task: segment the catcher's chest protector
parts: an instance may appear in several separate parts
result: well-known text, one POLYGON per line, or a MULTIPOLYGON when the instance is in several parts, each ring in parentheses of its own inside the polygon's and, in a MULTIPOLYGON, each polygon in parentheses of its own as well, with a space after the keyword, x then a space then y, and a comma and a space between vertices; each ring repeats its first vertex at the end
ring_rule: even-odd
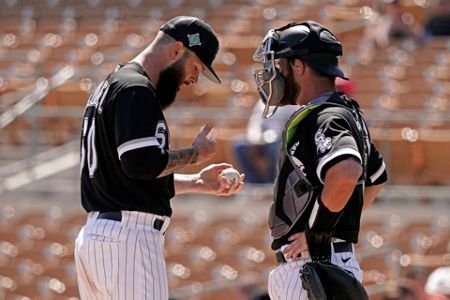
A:
POLYGON ((275 200, 271 206, 269 216, 269 225, 271 229, 271 235, 275 240, 287 234, 293 226, 303 215, 311 200, 315 199, 314 194, 315 189, 309 181, 301 168, 303 164, 291 153, 289 153, 288 146, 300 122, 312 111, 321 104, 315 105, 305 106, 298 111, 289 122, 284 132, 283 139, 283 150, 281 154, 280 163, 281 168, 280 173, 277 179, 276 187, 275 200), (284 183, 284 191, 279 190, 284 183), (293 168, 286 168, 286 165, 294 167, 293 168))
MULTIPOLYGON (((334 102, 327 101, 302 107, 299 111, 297 111, 288 123, 283 134, 283 150, 281 154, 279 163, 280 171, 276 181, 274 200, 271 206, 269 216, 269 225, 271 229, 272 238, 278 239, 286 235, 297 223, 302 217, 307 218, 308 207, 322 190, 323 186, 313 186, 306 176, 302 169, 304 164, 298 158, 294 156, 295 144, 292 140, 302 121, 315 109, 324 105, 331 106, 340 106, 352 111, 354 117, 356 122, 361 122, 362 118, 355 107, 350 107, 334 102)), ((365 142, 366 138, 363 133, 357 138, 363 152, 363 178, 365 173, 367 161, 367 151, 365 142)), ((330 97, 339 97, 337 93, 330 97)))

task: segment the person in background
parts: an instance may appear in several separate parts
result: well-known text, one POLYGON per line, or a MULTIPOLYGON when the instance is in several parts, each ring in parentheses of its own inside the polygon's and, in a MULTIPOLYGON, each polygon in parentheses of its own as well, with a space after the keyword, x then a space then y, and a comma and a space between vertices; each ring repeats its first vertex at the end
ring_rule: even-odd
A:
POLYGON ((381 13, 375 13, 372 18, 369 19, 363 34, 363 40, 382 48, 387 46, 395 42, 401 41, 408 38, 416 39, 420 35, 421 27, 415 22, 414 17, 410 14, 405 12, 399 0, 381 0, 381 13))
POLYGON ((444 267, 440 267, 434 270, 429 276, 426 283, 425 287, 425 291, 427 294, 427 300, 450 300, 450 266, 446 266, 444 267))
POLYGON ((444 36, 450 36, 450 0, 440 0, 437 6, 433 8, 433 10, 429 17, 425 22, 422 35, 422 39, 425 41, 429 38, 435 36, 435 37, 444 36))
POLYGON ((254 107, 248 123, 246 136, 235 140, 233 144, 233 148, 236 159, 241 171, 246 175, 246 182, 258 184, 273 183, 276 175, 276 166, 279 156, 282 136, 285 125, 291 116, 300 106, 294 105, 289 105, 278 108, 277 112, 271 118, 265 119, 261 118, 264 108, 264 104, 259 100, 254 107))

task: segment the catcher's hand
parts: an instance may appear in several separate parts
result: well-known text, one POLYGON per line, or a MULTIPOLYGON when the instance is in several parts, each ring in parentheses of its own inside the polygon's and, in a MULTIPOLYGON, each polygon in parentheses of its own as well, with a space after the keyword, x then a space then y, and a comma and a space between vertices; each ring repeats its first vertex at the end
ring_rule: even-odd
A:
POLYGON ((352 273, 337 266, 332 264, 316 262, 310 262, 305 264, 301 273, 302 286, 307 291, 309 300, 325 300, 329 299, 340 300, 369 300, 368 296, 362 284, 354 277, 352 273))

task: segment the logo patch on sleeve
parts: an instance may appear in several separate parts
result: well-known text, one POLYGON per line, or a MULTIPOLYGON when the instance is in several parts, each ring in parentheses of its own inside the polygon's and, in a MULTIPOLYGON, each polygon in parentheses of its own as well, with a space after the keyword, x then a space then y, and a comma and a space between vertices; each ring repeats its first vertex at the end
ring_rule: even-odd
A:
POLYGON ((318 153, 324 153, 328 150, 331 149, 332 145, 331 138, 325 136, 323 133, 322 129, 320 129, 316 132, 315 137, 315 141, 317 148, 318 153))

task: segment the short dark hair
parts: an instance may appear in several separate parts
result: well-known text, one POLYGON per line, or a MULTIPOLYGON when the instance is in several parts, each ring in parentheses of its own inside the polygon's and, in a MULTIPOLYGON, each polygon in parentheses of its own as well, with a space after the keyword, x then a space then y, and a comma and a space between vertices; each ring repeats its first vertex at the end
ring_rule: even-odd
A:
POLYGON ((334 81, 336 77, 325 73, 317 69, 312 66, 307 62, 303 62, 307 65, 308 65, 317 76, 327 78, 334 81))
MULTIPOLYGON (((303 60, 300 59, 301 61, 311 69, 313 73, 319 77, 325 78, 329 79, 329 80, 334 82, 336 78, 336 77, 325 73, 317 69, 313 66, 307 62, 303 60)), ((292 60, 293 61, 295 58, 292 59, 292 60)))
POLYGON ((167 44, 171 42, 175 42, 176 40, 169 35, 165 33, 164 33, 157 36, 155 42, 158 44, 167 44))
POLYGON ((331 81, 333 81, 337 78, 335 76, 331 75, 330 75, 319 70, 306 61, 296 57, 287 58, 288 60, 289 65, 291 68, 294 62, 296 58, 297 59, 301 61, 310 68, 313 72, 313 73, 319 77, 327 78, 331 81))

